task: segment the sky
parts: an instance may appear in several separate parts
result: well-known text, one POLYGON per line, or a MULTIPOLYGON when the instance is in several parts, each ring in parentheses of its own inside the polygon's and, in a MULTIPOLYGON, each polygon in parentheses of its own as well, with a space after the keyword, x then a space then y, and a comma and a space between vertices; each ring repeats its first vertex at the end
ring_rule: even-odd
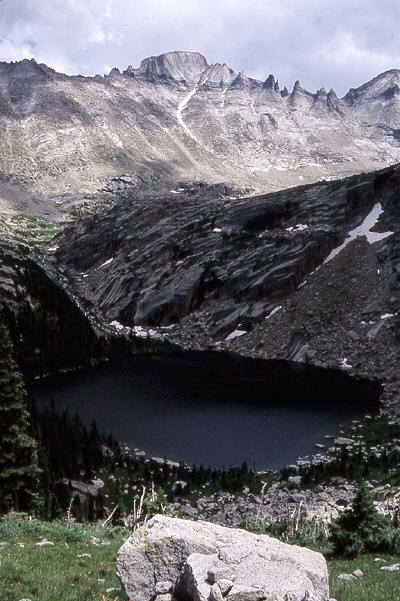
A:
POLYGON ((400 0, 22 0, 0 0, 0 61, 14 61, 32 57, 63 73, 89 75, 108 73, 114 65, 123 70, 130 64, 138 67, 142 58, 173 50, 198 51, 205 55, 209 63, 225 62, 237 72, 242 70, 248 75, 263 80, 272 72, 284 86, 291 88, 296 80, 311 91, 324 87, 334 88, 339 95, 344 95, 350 87, 357 87, 383 71, 400 67, 400 0))

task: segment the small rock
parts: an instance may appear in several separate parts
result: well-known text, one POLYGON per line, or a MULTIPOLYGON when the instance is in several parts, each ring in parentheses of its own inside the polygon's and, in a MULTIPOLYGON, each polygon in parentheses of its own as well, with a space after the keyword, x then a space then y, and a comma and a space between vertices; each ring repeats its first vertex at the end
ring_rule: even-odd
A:
POLYGON ((106 590, 106 594, 109 595, 114 593, 118 593, 122 590, 119 588, 112 587, 107 589, 106 590))
POLYGON ((301 485, 302 479, 302 477, 300 476, 291 476, 289 477, 288 478, 288 487, 291 489, 297 488, 301 485))
POLYGON ((79 554, 78 553, 77 558, 91 558, 91 554, 85 553, 81 554, 79 554))
POLYGON ((227 580, 230 582, 234 580, 234 578, 229 567, 225 566, 216 566, 207 571, 207 580, 211 585, 222 580, 227 580))
POLYGON ((230 592, 229 597, 229 601, 260 601, 260 599, 265 599, 265 595, 263 591, 255 587, 244 585, 235 585, 230 592))
POLYGON ((223 601, 223 596, 220 588, 218 584, 213 584, 210 588, 209 601, 223 601))
POLYGON ((344 437, 339 437, 333 440, 336 445, 353 445, 355 441, 352 439, 344 437))
POLYGON ((217 583, 221 591, 222 595, 224 595, 224 596, 229 592, 233 585, 234 584, 232 580, 224 578, 220 578, 217 583))
POLYGON ((347 581, 355 580, 356 578, 357 577, 352 574, 348 574, 344 573, 338 576, 338 580, 347 581))
POLYGON ((36 546, 40 547, 49 546, 55 546, 53 542, 45 540, 39 541, 41 542, 36 543, 36 546))
POLYGON ((382 571, 389 571, 391 572, 396 571, 400 571, 400 565, 399 563, 388 566, 383 566, 379 569, 382 571))
POLYGON ((170 581, 161 581, 156 583, 156 585, 155 590, 157 595, 172 593, 173 585, 170 581))
POLYGON ((360 569, 356 569, 356 570, 352 572, 352 575, 356 577, 357 578, 361 578, 365 575, 364 574, 360 569))

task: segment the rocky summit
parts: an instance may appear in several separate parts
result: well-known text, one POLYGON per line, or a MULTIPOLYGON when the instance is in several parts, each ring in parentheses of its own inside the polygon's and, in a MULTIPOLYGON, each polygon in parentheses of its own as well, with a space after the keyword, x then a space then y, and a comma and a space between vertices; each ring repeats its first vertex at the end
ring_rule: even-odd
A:
POLYGON ((115 68, 108 74, 92 77, 66 76, 32 60, 0 64, 0 158, 2 169, 0 184, 0 209, 10 211, 22 206, 30 212, 54 215, 91 200, 94 193, 107 189, 113 178, 126 177, 140 190, 179 181, 204 180, 210 184, 223 182, 257 191, 270 191, 380 168, 400 160, 400 70, 387 71, 357 89, 352 89, 342 98, 323 88, 313 93, 305 90, 297 80, 290 92, 281 86, 272 73, 261 82, 222 64, 209 64, 204 56, 195 52, 176 51, 144 59, 138 69, 130 65, 122 72, 115 68))

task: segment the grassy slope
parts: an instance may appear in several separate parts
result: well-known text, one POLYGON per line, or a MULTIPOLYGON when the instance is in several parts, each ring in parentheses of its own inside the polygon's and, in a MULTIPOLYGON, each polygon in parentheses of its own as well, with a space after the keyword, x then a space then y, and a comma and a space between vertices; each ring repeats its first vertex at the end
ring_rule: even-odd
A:
POLYGON ((56 222, 42 217, 38 217, 22 214, 6 217, 0 217, 0 229, 3 228, 7 232, 18 242, 26 244, 32 248, 38 249, 44 246, 61 230, 65 223, 60 221, 56 222))
MULTIPOLYGON (((102 528, 98 525, 78 524, 69 525, 61 522, 48 523, 37 520, 30 521, 10 515, 0 519, 0 601, 19 601, 24 598, 34 601, 126 601, 126 597, 115 574, 116 553, 127 533, 120 528, 102 528), (54 546, 39 547, 35 544, 44 538, 55 543, 54 546), (90 554, 91 557, 76 557, 83 554, 90 554), (97 538, 100 544, 94 544, 93 537, 97 538), (106 590, 111 588, 116 589, 107 594, 106 590), (3 542, 10 543, 2 547, 3 542)), ((330 586, 331 596, 340 601, 394 601, 400 598, 400 583, 399 572, 384 572, 379 569, 383 565, 390 565, 398 562, 400 558, 392 556, 381 556, 385 561, 375 562, 375 555, 365 555, 353 560, 333 560, 328 562, 331 582, 330 586), (364 572, 364 578, 346 583, 337 579, 340 573, 350 573, 359 568, 364 572)))
POLYGON ((385 565, 389 566, 400 561, 400 557, 379 555, 362 555, 353 560, 335 560, 328 562, 328 566, 330 575, 330 595, 338 601, 397 601, 400 597, 400 581, 399 572, 389 572, 381 571, 381 567, 385 565), (338 580, 338 575, 344 573, 352 573, 355 569, 359 569, 365 574, 362 578, 348 582, 338 580), (385 561, 376 562, 373 560, 379 557, 385 561))
POLYGON ((32 601, 125 601, 126 597, 115 574, 116 553, 123 541, 124 532, 120 529, 110 528, 102 528, 98 525, 78 524, 69 525, 59 522, 47 523, 36 520, 30 522, 14 516, 7 516, 0 521, 0 601, 18 601, 22 599, 28 599, 32 601), (54 546, 37 547, 36 543, 44 539, 54 542, 54 546), (91 557, 76 557, 88 553, 91 557), (94 544, 93 537, 97 538, 99 542, 94 544), (116 590, 106 593, 111 587, 116 590), (4 542, 10 543, 3 546, 4 542))

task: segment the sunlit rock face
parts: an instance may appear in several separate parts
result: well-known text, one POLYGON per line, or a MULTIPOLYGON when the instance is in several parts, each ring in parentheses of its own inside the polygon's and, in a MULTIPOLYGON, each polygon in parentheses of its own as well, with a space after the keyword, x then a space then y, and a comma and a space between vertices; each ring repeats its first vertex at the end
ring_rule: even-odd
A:
MULTIPOLYGON (((201 180, 210 183, 220 182, 264 192, 379 168, 400 160, 399 70, 388 71, 339 99, 333 90, 306 91, 297 80, 291 92, 281 87, 273 73, 260 82, 223 64, 210 65, 200 53, 180 51, 144 59, 138 69, 130 65, 123 73, 114 68, 108 75, 91 77, 66 76, 32 60, 0 64, 0 160, 3 174, 24 178, 24 188, 42 200, 51 198, 60 210, 68 211, 84 198, 104 188, 113 177, 128 176, 136 178, 139 189, 182 180, 201 180)), ((9 198, 1 199, 3 205, 9 198)))

